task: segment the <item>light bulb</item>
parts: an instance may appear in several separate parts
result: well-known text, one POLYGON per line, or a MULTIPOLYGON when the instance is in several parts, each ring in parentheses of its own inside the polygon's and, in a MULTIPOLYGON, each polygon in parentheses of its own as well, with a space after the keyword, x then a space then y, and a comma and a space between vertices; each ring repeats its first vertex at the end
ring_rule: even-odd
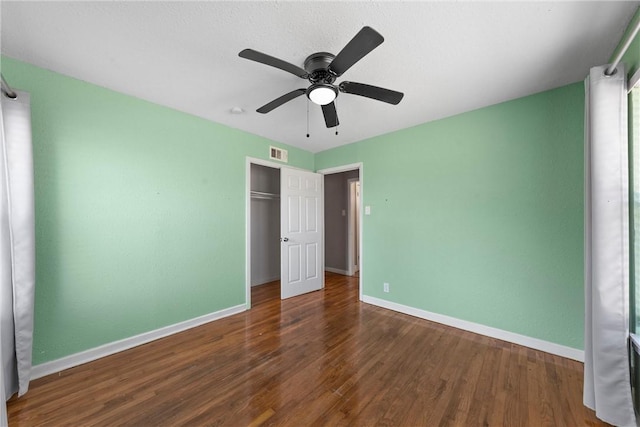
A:
POLYGON ((308 96, 310 100, 316 104, 321 105, 325 105, 329 104, 334 101, 337 95, 335 89, 331 86, 319 86, 314 87, 313 86, 308 96))

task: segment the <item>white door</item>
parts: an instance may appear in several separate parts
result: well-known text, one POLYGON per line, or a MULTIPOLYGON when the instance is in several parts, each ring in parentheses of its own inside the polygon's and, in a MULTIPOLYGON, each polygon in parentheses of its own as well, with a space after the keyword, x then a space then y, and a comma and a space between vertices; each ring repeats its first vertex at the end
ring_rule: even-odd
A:
POLYGON ((323 175, 306 171, 282 168, 281 173, 281 293, 282 299, 321 289, 323 285, 323 239, 323 175))

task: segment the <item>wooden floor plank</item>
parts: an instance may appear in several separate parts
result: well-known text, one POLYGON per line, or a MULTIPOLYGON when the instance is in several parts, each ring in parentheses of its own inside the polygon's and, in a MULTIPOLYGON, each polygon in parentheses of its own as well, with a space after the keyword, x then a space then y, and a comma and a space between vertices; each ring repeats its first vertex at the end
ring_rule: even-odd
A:
POLYGON ((26 395, 7 402, 10 426, 68 425, 95 426, 306 425, 473 426, 502 425, 605 426, 582 403, 582 363, 365 304, 358 300, 358 279, 327 273, 325 290, 281 301, 278 281, 252 288, 253 309, 34 381, 26 395))

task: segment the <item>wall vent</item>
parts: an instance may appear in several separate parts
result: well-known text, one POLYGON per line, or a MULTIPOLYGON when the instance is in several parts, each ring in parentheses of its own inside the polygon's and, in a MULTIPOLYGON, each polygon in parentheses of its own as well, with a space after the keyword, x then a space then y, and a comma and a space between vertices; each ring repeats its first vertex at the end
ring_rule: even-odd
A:
POLYGON ((288 162, 288 151, 283 149, 272 146, 270 146, 270 159, 272 159, 284 162, 288 162))

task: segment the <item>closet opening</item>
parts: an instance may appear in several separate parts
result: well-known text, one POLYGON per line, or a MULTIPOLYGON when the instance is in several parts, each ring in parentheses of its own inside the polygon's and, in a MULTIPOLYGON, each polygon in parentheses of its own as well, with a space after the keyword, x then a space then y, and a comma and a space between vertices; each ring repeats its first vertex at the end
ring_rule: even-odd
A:
POLYGON ((252 304, 252 298, 254 304, 264 299, 273 298, 279 298, 280 288, 281 261, 280 242, 280 169, 260 164, 250 163, 250 198, 249 205, 250 219, 249 223, 250 231, 250 258, 249 279, 251 291, 247 299, 248 309, 252 304))

